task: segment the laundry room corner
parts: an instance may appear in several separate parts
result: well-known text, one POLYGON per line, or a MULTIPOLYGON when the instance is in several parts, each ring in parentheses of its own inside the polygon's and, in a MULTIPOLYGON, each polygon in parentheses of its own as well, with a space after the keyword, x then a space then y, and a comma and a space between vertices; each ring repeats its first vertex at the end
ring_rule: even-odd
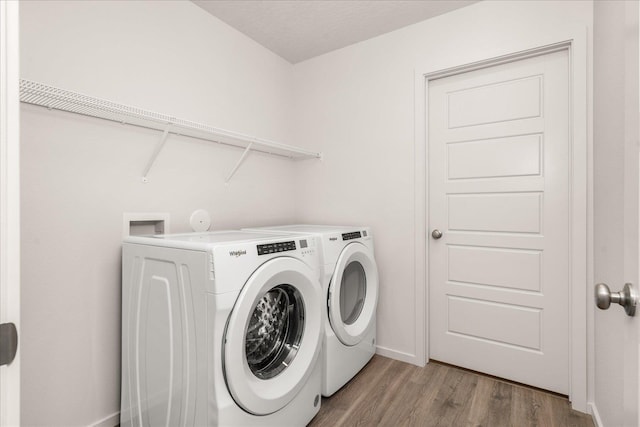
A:
MULTIPOLYGON (((117 419, 120 405, 120 257, 124 213, 167 212, 172 232, 190 232, 189 218, 196 209, 208 210, 213 220, 212 229, 237 228, 253 222, 257 212, 264 223, 294 220, 295 201, 288 196, 293 192, 294 165, 290 160, 251 151, 228 184, 224 182, 243 152, 237 148, 171 134, 143 183, 142 174, 161 138, 163 132, 22 104, 22 321, 22 424, 27 425, 107 425, 117 419)), ((21 3, 21 78, 234 131, 293 144, 289 128, 291 113, 290 64, 189 2, 117 2, 35 1, 21 3)))
POLYGON ((592 49, 593 3, 589 1, 528 1, 524 2, 482 1, 477 3, 299 63, 294 66, 295 101, 298 114, 295 126, 298 137, 305 135, 304 143, 324 152, 323 161, 307 165, 297 165, 300 177, 298 187, 300 217, 305 223, 368 224, 376 234, 375 248, 380 276, 380 301, 378 307, 378 353, 420 366, 425 362, 425 279, 416 273, 415 251, 422 250, 416 241, 425 242, 426 215, 422 220, 414 215, 424 193, 416 194, 418 174, 426 172, 416 169, 417 144, 424 144, 415 135, 414 106, 416 101, 415 74, 420 67, 435 62, 449 62, 475 55, 479 57, 496 46, 508 46, 536 34, 545 26, 580 25, 588 30, 588 49, 592 49))

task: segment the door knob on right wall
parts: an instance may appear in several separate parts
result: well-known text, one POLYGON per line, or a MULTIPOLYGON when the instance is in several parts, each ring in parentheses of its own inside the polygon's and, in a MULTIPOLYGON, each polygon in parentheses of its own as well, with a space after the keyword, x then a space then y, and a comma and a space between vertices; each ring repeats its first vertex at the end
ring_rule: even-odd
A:
POLYGON ((626 283, 622 291, 612 293, 606 283, 600 283, 595 286, 595 290, 594 294, 597 307, 603 310, 608 309, 613 302, 623 306, 627 315, 633 317, 635 314, 638 297, 636 292, 632 284, 626 283))

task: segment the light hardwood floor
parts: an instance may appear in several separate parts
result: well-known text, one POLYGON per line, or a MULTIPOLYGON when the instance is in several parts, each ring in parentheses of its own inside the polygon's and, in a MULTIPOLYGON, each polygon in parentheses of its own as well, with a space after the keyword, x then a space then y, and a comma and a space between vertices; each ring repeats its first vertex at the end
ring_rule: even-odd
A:
POLYGON ((432 362, 423 368, 375 355, 371 361, 356 377, 330 398, 323 398, 320 411, 311 423, 311 427, 364 426, 453 426, 499 427, 506 426, 521 427, 528 426, 551 427, 594 427, 593 421, 589 415, 572 410, 567 399, 561 396, 443 364, 432 362))

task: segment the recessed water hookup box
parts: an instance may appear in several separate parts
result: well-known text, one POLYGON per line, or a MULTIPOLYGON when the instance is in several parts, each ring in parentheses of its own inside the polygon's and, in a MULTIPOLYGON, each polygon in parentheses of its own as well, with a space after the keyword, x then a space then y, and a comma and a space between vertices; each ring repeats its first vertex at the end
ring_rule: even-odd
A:
POLYGON ((165 234, 169 234, 169 213, 123 213, 123 238, 132 235, 144 235, 165 234))

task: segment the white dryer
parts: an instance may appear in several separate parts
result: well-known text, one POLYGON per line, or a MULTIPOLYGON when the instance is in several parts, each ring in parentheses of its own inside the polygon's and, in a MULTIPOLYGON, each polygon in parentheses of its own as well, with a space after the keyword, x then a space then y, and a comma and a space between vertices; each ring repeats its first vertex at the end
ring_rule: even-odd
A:
POLYGON ((374 256, 373 237, 370 228, 315 225, 285 225, 287 226, 265 227, 245 230, 266 231, 276 233, 288 232, 294 235, 314 235, 318 237, 322 255, 321 281, 324 301, 323 307, 324 331, 322 364, 323 368, 322 395, 330 396, 343 386, 361 370, 375 354, 376 344, 376 314, 379 284, 377 266, 374 256))
POLYGON ((321 288, 318 280, 319 252, 315 236, 276 235, 256 232, 226 231, 126 238, 123 245, 121 426, 263 426, 305 426, 320 409, 321 377, 320 355, 322 339, 321 288))

